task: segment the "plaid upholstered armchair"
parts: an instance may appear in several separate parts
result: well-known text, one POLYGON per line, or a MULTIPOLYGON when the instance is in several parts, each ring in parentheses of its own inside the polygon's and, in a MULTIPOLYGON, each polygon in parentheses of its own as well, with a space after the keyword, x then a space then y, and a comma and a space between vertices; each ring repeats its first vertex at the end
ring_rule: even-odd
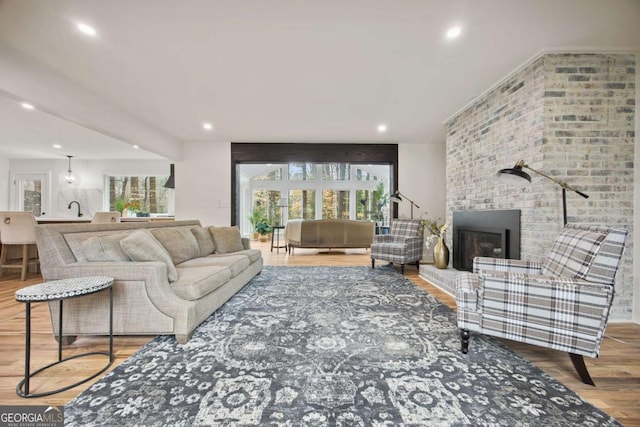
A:
POLYGON ((374 236, 374 241, 371 246, 371 258, 372 268, 375 268, 375 259, 384 260, 401 264, 401 272, 404 273, 404 266, 408 263, 415 263, 419 269, 419 261, 422 255, 422 238, 419 232, 420 220, 396 219, 391 224, 390 234, 374 236))
POLYGON ((594 385, 584 362, 583 356, 597 357, 606 326, 614 292, 614 281, 626 240, 627 230, 603 227, 568 224, 556 240, 549 255, 542 263, 478 257, 474 259, 473 273, 459 273, 456 278, 457 323, 461 331, 462 352, 467 353, 471 331, 568 352, 575 368, 586 384, 594 385))

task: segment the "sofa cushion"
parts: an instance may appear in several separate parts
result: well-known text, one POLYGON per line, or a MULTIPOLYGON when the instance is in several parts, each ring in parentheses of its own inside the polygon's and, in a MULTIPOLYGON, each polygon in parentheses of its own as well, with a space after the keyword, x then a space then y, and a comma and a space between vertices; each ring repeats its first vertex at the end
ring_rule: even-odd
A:
POLYGON ((234 277, 246 269, 251 263, 248 257, 243 255, 222 255, 218 256, 212 255, 214 256, 201 257, 192 259, 178 265, 175 265, 179 273, 182 268, 202 267, 213 266, 221 266, 228 267, 231 273, 231 277, 234 277))
MULTIPOLYGON (((231 255, 242 255, 247 256, 251 264, 252 263, 255 262, 262 258, 262 254, 260 250, 254 249, 246 249, 241 251, 235 252, 231 255)), ((219 254, 214 254, 208 256, 210 257, 222 257, 231 256, 227 254, 219 254)))
POLYGON ((107 262, 111 261, 115 262, 120 261, 130 261, 130 259, 120 246, 120 241, 127 236, 126 232, 118 234, 113 234, 102 236, 95 236, 85 240, 81 244, 85 258, 89 261, 96 262, 107 262))
POLYGON ((605 233, 574 228, 565 228, 555 241, 550 253, 543 263, 541 270, 541 275, 554 276, 561 276, 580 279, 584 278, 606 235, 605 233))
POLYGON ((231 277, 231 270, 224 266, 206 266, 208 267, 184 268, 178 268, 178 279, 171 284, 172 288, 177 295, 182 298, 188 300, 197 300, 217 289, 227 282, 231 277))
POLYGON ((216 249, 216 253, 222 254, 240 251, 244 250, 241 237, 240 232, 237 226, 227 227, 217 227, 211 226, 209 229, 214 241, 216 249))
POLYGON ((173 283, 177 278, 177 271, 170 255, 167 251, 153 235, 149 230, 143 230, 137 230, 125 238, 120 241, 120 245, 123 251, 134 261, 152 261, 163 262, 167 267, 168 280, 173 283))
POLYGON ((171 256, 173 263, 178 264, 187 260, 200 256, 200 249, 197 241, 190 228, 184 227, 176 227, 174 228, 164 228, 152 229, 151 232, 154 236, 163 246, 171 256))
POLYGON ((196 226, 191 228, 191 231, 195 237, 198 243, 200 251, 200 256, 206 256, 215 252, 215 246, 212 235, 209 231, 209 229, 201 226, 196 226))

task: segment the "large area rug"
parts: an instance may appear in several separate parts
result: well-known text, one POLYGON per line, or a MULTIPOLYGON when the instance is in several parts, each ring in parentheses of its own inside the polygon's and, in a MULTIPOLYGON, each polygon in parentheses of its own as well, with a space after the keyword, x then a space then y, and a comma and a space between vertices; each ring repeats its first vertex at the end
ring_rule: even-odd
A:
POLYGON ((461 354, 454 312, 388 266, 373 270, 367 267, 265 267, 262 273, 203 323, 186 345, 178 345, 173 337, 159 336, 66 406, 64 419, 68 425, 223 426, 456 426, 607 426, 619 424, 493 338, 473 335, 469 355, 461 354))

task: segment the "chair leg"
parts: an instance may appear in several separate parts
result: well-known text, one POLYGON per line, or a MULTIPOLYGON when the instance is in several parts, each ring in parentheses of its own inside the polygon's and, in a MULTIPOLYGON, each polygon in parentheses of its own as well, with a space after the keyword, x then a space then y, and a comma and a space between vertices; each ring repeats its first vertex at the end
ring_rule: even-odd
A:
POLYGON ((469 340, 470 334, 468 330, 462 329, 460 330, 461 342, 461 350, 463 354, 467 354, 468 352, 469 340))
POLYGON ((404 268, 405 264, 403 262, 401 265, 401 273, 404 274, 404 268))
POLYGON ((595 386, 595 384, 590 376, 586 366, 584 360, 583 356, 571 353, 568 353, 574 367, 578 373, 580 377, 584 383, 590 385, 595 386))
POLYGON ((375 261, 372 257, 371 262, 371 266, 373 270, 375 267, 375 261))
POLYGON ((416 261, 416 267, 419 271, 420 265, 420 261, 418 261, 420 260, 416 261))

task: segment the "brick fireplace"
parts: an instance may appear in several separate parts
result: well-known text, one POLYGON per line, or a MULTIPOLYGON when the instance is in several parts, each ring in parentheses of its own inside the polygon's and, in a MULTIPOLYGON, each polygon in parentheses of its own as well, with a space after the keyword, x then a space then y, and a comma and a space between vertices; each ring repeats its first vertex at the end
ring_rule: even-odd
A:
MULTIPOLYGON (((464 211, 517 209, 521 211, 520 258, 541 260, 546 255, 563 225, 560 187, 546 179, 533 177, 532 183, 522 189, 497 182, 495 175, 499 169, 512 167, 519 159, 588 194, 590 199, 584 199, 574 194, 567 193, 568 221, 573 222, 619 226, 633 231, 634 158, 636 93, 636 55, 623 53, 547 53, 537 57, 494 86, 448 120, 446 127, 446 218, 453 223, 454 212, 464 211)), ((633 242, 626 249, 617 278, 616 291, 611 317, 617 320, 631 320, 633 307, 633 242)), ((456 293, 451 278, 453 268, 438 270, 426 264, 424 270, 432 269, 437 280, 429 277, 421 271, 421 275, 451 293, 456 293)), ((451 228, 445 237, 449 248, 456 246, 451 228)))

